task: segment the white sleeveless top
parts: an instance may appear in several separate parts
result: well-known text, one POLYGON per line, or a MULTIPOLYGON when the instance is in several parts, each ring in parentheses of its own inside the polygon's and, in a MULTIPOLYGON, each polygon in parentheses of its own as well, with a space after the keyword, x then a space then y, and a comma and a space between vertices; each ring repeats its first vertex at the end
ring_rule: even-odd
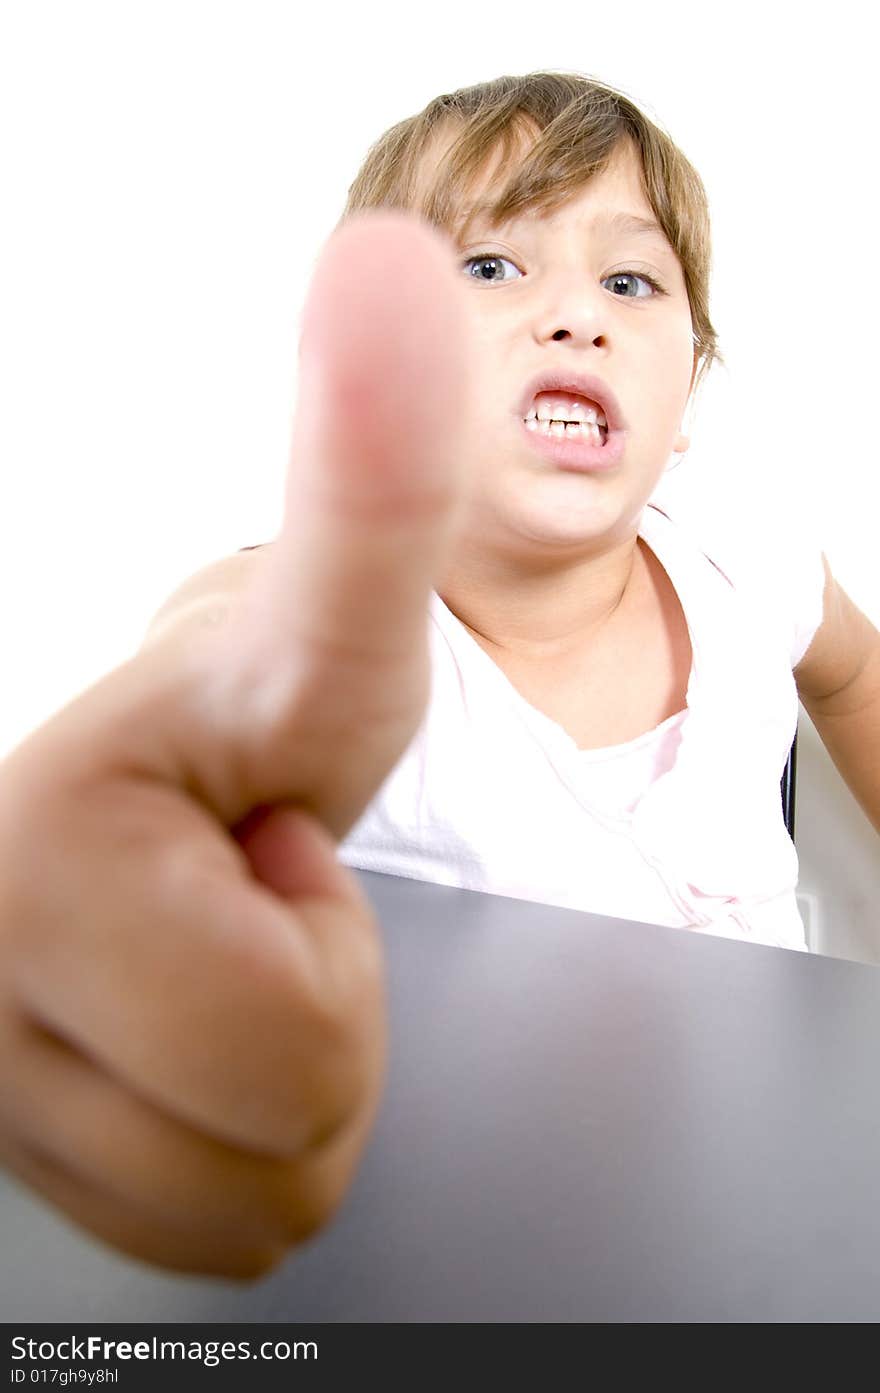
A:
POLYGON ((685 710, 627 744, 582 752, 561 725, 531 706, 435 593, 430 607, 431 693, 423 724, 369 806, 339 848, 339 859, 348 866, 640 921, 805 950, 805 934, 795 898, 799 861, 783 820, 780 781, 796 729, 799 701, 793 673, 821 622, 824 573, 819 549, 807 550, 786 590, 777 566, 774 592, 770 566, 758 567, 746 546, 737 562, 716 543, 707 555, 689 532, 655 503, 647 504, 639 531, 672 580, 688 624, 693 653, 685 710))

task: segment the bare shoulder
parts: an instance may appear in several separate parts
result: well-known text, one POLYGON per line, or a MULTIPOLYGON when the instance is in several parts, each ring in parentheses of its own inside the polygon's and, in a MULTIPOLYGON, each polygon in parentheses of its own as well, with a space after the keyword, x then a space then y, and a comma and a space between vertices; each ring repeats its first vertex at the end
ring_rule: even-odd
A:
POLYGON ((158 625, 163 625, 172 614, 192 606, 203 599, 218 597, 236 593, 245 585, 271 554, 274 543, 267 543, 225 556, 204 566, 187 578, 174 590, 157 611, 150 622, 149 631, 153 632, 158 625))

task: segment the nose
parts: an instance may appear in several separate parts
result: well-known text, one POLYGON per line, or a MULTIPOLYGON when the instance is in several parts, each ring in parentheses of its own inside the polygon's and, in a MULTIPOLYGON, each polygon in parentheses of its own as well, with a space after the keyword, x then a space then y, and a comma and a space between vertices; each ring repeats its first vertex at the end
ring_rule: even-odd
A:
POLYGON ((580 341, 587 342, 592 341, 596 346, 600 346, 604 344, 604 335, 599 333, 590 336, 571 329, 564 328, 560 328, 553 331, 550 336, 553 341, 563 341, 570 338, 580 341))
POLYGON ((608 329, 607 317, 609 312, 607 297, 600 286, 590 286, 585 280, 583 267, 576 269, 560 270, 552 287, 548 289, 542 307, 538 312, 541 338, 556 341, 570 339, 583 344, 604 345, 608 329))

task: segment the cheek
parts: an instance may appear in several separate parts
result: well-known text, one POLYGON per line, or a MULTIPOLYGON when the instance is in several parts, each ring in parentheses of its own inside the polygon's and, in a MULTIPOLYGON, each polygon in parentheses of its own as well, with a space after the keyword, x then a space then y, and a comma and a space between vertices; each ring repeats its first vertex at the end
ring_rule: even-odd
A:
POLYGON ((497 374, 501 348, 500 336, 497 332, 493 333, 491 326, 482 319, 471 317, 471 331, 468 337, 468 348, 470 355, 470 364, 478 376, 497 374))
POLYGON ((468 360, 465 376, 464 407, 470 420, 483 424, 509 416, 522 386, 511 369, 511 355, 498 335, 483 331, 473 333, 467 346, 468 360))
POLYGON ((677 330, 659 338, 652 347, 651 362, 645 365, 642 380, 647 386, 644 401, 655 421, 675 418, 677 424, 688 400, 693 366, 693 344, 689 323, 685 331, 679 326, 677 330))

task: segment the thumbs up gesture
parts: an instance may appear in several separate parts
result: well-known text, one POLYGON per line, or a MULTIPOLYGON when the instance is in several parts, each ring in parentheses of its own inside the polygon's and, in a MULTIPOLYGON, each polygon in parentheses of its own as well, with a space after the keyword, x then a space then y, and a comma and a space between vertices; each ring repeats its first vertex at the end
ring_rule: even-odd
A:
POLYGON ((282 526, 220 628, 179 631, 108 674, 28 737, 0 765, 0 1163, 100 1241, 148 1263, 188 1272, 251 1278, 264 1274, 336 1213, 355 1171, 380 1099, 385 1053, 383 970, 377 925, 358 882, 336 858, 336 844, 355 822, 416 733, 429 693, 428 604, 454 536, 462 495, 463 433, 470 379, 462 282, 445 235, 409 214, 381 210, 360 214, 331 235, 318 261, 302 318, 299 385, 282 526))

